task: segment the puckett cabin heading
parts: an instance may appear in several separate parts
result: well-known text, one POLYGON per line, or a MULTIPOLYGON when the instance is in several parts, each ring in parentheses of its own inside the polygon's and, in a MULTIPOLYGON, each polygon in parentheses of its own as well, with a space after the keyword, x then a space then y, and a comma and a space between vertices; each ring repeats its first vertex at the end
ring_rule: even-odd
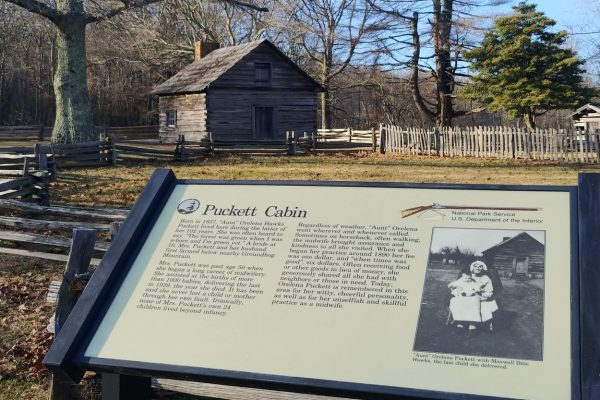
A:
MULTIPOLYGON (((237 207, 233 205, 224 208, 218 207, 215 205, 209 204, 205 206, 202 215, 219 216, 253 217, 257 215, 257 207, 237 207)), ((288 206, 282 207, 280 206, 273 205, 268 207, 264 211, 264 215, 268 217, 283 218, 307 218, 307 211, 299 209, 296 205, 292 207, 288 206)))

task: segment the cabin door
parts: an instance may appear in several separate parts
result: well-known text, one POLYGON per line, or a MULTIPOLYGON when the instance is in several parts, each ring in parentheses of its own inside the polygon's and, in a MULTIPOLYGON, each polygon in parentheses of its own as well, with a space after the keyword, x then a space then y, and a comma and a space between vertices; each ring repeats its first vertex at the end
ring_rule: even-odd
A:
POLYGON ((528 272, 528 261, 529 261, 528 257, 515 257, 515 261, 514 270, 515 274, 522 275, 526 275, 528 272))
POLYGON ((274 116, 273 107, 254 107, 254 139, 271 139, 275 138, 275 131, 274 116))

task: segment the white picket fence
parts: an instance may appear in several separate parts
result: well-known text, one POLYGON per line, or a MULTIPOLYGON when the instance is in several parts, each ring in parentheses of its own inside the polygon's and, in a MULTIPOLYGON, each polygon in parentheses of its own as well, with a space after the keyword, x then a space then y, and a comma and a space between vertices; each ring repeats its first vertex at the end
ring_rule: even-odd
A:
POLYGON ((572 130, 540 129, 531 132, 521 129, 502 127, 488 127, 429 129, 407 129, 389 125, 381 125, 380 130, 384 142, 383 147, 386 152, 393 152, 420 155, 433 155, 445 157, 459 156, 464 157, 529 159, 584 163, 600 163, 600 136, 598 131, 592 132, 584 132, 572 130))

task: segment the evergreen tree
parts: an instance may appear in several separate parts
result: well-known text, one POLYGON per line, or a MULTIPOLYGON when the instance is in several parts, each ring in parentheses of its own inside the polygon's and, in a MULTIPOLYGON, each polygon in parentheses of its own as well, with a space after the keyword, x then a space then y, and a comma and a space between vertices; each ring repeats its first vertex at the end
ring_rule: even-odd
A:
POLYGON ((471 81, 461 92, 461 97, 482 102, 491 111, 505 110, 511 118, 522 117, 528 129, 535 129, 535 118, 551 109, 574 108, 583 103, 594 94, 592 90, 584 87, 582 83, 583 64, 574 51, 564 46, 567 34, 564 30, 556 33, 548 31, 556 22, 535 9, 535 5, 522 2, 512 8, 516 12, 510 16, 497 19, 492 29, 486 33, 480 46, 466 53, 464 58, 471 63, 471 70, 476 74, 471 81))

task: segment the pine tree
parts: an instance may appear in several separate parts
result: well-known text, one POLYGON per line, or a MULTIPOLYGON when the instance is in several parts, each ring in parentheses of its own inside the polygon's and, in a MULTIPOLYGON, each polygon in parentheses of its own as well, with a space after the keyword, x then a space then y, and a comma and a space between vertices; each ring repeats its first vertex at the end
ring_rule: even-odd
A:
POLYGON ((471 69, 475 74, 471 82, 464 87, 460 94, 463 98, 480 101, 491 111, 505 110, 510 118, 522 117, 528 129, 535 129, 535 118, 551 109, 574 108, 588 100, 593 94, 592 90, 583 86, 583 63, 573 50, 565 47, 566 31, 554 32, 549 31, 556 23, 535 8, 534 4, 521 3, 513 7, 514 15, 497 19, 492 29, 484 35, 481 46, 466 53, 464 58, 471 63, 471 69))

